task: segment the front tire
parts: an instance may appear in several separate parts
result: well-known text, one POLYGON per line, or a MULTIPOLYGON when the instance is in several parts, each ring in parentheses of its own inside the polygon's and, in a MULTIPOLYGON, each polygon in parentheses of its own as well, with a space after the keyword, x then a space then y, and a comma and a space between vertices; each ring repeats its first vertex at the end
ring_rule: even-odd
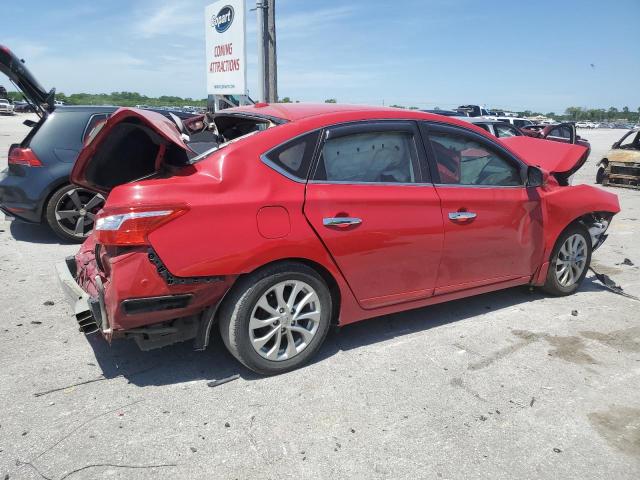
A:
POLYGON ((65 185, 56 190, 47 203, 45 213, 45 218, 48 224, 57 236, 66 241, 77 243, 82 243, 92 231, 96 215, 106 201, 102 195, 73 185, 65 185))
POLYGON ((596 175, 596 184, 602 184, 604 180, 606 172, 606 166, 602 165, 601 164, 598 168, 596 175))
POLYGON ((574 224, 567 228, 559 237, 553 250, 545 284, 542 289, 550 294, 557 296, 565 296, 574 293, 580 286, 586 275, 590 264, 592 251, 591 237, 588 232, 582 225, 574 224))
POLYGON ((260 270, 242 279, 225 300, 220 311, 219 324, 222 338, 229 352, 248 368, 259 374, 270 375, 278 374, 295 369, 303 365, 318 351, 326 336, 331 322, 332 302, 330 291, 321 276, 311 268, 301 263, 285 262, 260 270))

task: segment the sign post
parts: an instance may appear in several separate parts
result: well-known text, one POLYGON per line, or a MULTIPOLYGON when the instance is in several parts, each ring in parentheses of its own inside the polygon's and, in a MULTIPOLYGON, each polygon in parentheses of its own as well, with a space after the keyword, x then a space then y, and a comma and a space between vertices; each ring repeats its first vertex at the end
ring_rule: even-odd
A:
POLYGON ((221 0, 205 7, 206 51, 206 68, 207 90, 209 101, 209 107, 215 110, 249 102, 247 94, 246 67, 246 25, 245 0, 221 0))

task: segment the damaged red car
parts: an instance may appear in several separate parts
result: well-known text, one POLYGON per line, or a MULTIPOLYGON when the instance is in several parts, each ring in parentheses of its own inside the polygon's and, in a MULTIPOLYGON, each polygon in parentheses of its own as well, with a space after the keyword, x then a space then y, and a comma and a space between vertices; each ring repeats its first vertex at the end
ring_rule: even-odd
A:
POLYGON ((192 339, 197 350, 205 348, 215 324, 230 352, 247 367, 262 374, 277 374, 303 365, 318 351, 331 325, 345 325, 365 319, 519 285, 538 285, 553 296, 575 293, 586 275, 593 251, 603 243, 612 217, 619 211, 617 196, 589 185, 570 186, 567 179, 585 163, 588 150, 582 146, 520 136, 500 139, 471 124, 453 118, 388 108, 339 105, 259 104, 209 114, 188 128, 153 112, 123 108, 92 132, 72 172, 73 183, 109 196, 93 231, 76 256, 58 265, 58 275, 73 305, 76 318, 85 331, 99 331, 106 339, 133 338, 143 350, 192 339), (198 138, 194 130, 207 130, 218 140, 213 148, 198 156, 189 145, 198 138))

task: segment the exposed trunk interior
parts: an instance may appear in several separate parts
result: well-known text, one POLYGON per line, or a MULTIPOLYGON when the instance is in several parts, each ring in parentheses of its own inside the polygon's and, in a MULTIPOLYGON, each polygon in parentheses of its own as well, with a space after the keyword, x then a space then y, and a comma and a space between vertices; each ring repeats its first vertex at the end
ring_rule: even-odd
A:
POLYGON ((152 177, 170 174, 175 168, 185 166, 206 156, 227 143, 249 134, 264 130, 276 124, 267 119, 237 115, 214 115, 208 118, 195 117, 184 122, 174 118, 175 126, 157 113, 121 109, 109 119, 101 131, 96 132, 96 138, 101 137, 93 153, 88 145, 81 153, 72 173, 73 182, 107 193, 118 185, 152 177), (77 170, 81 170, 80 179, 74 176, 77 170))
POLYGON ((85 172, 86 179, 100 189, 109 190, 118 185, 150 177, 159 173, 167 167, 186 165, 189 161, 189 156, 184 149, 164 139, 153 130, 135 119, 128 119, 114 126, 95 153, 85 172))
POLYGON ((264 130, 275 125, 267 119, 256 118, 237 115, 216 114, 213 119, 219 135, 223 137, 224 141, 230 141, 253 132, 264 130))

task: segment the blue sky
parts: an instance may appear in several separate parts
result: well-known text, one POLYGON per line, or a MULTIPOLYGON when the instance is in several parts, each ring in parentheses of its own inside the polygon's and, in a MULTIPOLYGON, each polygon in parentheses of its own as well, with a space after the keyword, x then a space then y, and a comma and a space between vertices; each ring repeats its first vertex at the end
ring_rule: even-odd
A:
MULTIPOLYGON (((341 102, 451 107, 466 103, 479 103, 498 108, 564 112, 566 106, 640 108, 640 0, 597 1, 585 0, 484 1, 468 0, 276 0, 278 37, 279 95, 303 101, 319 101, 335 97, 341 102)), ((88 2, 75 0, 3 2, 0 41, 21 56, 46 87, 54 86, 63 93, 87 92, 138 91, 145 94, 205 97, 204 8, 208 0, 117 0, 88 2)), ((257 72, 255 12, 247 12, 248 79, 251 96, 257 97, 257 72)), ((255 7, 255 0, 247 0, 247 7, 255 7)))

